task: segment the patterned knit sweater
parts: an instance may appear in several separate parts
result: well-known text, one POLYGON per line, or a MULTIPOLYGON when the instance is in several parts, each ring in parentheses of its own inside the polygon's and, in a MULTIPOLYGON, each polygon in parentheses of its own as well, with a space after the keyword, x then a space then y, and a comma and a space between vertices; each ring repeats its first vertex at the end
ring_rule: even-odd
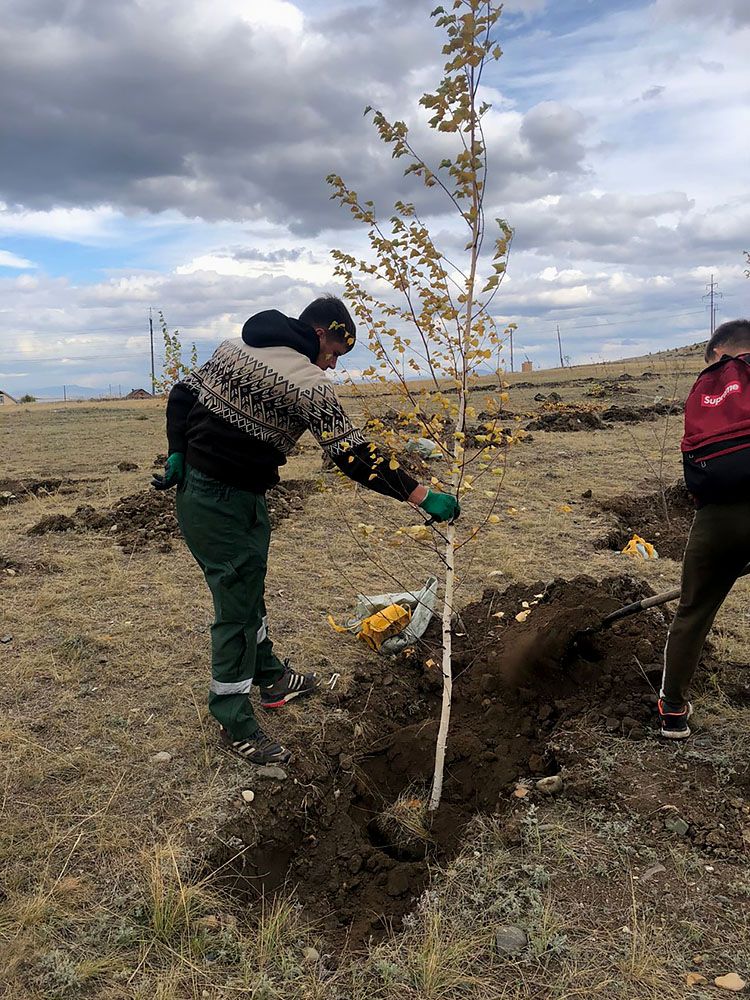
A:
POLYGON ((279 482, 278 470, 303 433, 308 429, 339 468, 350 478, 380 493, 404 501, 419 484, 400 469, 390 469, 389 460, 352 425, 323 371, 314 364, 320 343, 314 329, 273 310, 258 314, 245 324, 243 337, 224 341, 208 361, 171 389, 167 409, 167 433, 170 453, 183 452, 189 465, 224 483, 261 494, 279 482))

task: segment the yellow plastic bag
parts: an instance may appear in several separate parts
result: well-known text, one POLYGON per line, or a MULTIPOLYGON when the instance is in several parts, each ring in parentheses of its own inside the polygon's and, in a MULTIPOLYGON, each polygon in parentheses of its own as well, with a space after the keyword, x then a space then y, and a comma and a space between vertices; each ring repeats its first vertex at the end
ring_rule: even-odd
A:
POLYGON ((338 633, 348 632, 360 636, 369 647, 382 654, 391 655, 399 652, 418 641, 424 633, 432 618, 437 595, 437 578, 433 576, 427 578, 423 587, 417 590, 371 595, 358 594, 351 615, 339 625, 329 613, 327 620, 330 626, 338 633))
POLYGON ((623 549, 622 553, 638 558, 649 559, 658 559, 659 555, 655 547, 636 534, 635 534, 623 549))
POLYGON ((402 632, 408 625, 411 619, 411 609, 398 604, 393 604, 370 616, 363 621, 357 637, 374 650, 379 650, 383 642, 389 638, 402 632))

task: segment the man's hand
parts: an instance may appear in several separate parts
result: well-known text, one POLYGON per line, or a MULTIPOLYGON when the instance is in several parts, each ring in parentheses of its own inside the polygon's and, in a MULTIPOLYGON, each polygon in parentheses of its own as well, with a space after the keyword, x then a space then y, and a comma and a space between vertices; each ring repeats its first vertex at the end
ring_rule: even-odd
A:
POLYGON ((152 479, 152 486, 159 490, 168 489, 181 483, 184 479, 185 465, 185 459, 183 453, 175 452, 169 456, 164 467, 164 471, 163 475, 155 474, 152 479))
POLYGON ((428 512, 435 521, 452 523, 457 520, 460 514, 460 507, 456 498, 451 494, 428 490, 426 497, 419 503, 419 507, 428 512))

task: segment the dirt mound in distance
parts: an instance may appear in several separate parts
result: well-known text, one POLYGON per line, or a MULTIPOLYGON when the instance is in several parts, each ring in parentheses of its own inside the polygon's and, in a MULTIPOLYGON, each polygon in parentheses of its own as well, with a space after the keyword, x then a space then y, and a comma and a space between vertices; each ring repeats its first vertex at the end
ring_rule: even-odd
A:
MULTIPOLYGON (((148 490, 121 498, 108 510, 99 511, 90 505, 81 505, 70 515, 55 514, 47 516, 27 530, 29 536, 40 536, 48 533, 73 531, 80 532, 107 531, 124 550, 131 552, 152 549, 165 553, 173 550, 173 540, 180 537, 175 508, 175 495, 173 490, 148 490)), ((313 480, 288 480, 269 491, 266 496, 272 528, 303 509, 305 500, 314 489, 313 480)))
POLYGON ((47 477, 40 479, 0 479, 0 507, 29 500, 33 495, 38 497, 50 495, 59 491, 66 492, 72 492, 72 484, 70 480, 53 477, 47 477))
POLYGON ((599 430, 609 429, 603 418, 596 410, 571 404, 556 405, 548 410, 544 409, 550 404, 545 404, 543 411, 538 417, 527 424, 525 429, 531 431, 568 432, 599 430))
POLYGON ((614 515, 615 523, 609 532, 594 543, 597 548, 608 548, 620 552, 635 533, 655 546, 660 556, 681 560, 695 511, 695 505, 683 482, 680 481, 667 487, 664 492, 630 493, 600 502, 601 509, 614 515))
POLYGON ((682 413, 684 409, 684 404, 680 402, 660 403, 639 407, 623 405, 614 405, 603 411, 602 417, 605 421, 634 423, 644 421, 655 421, 658 417, 682 413))
POLYGON ((22 575, 38 573, 53 573, 60 572, 60 568, 50 563, 21 561, 0 555, 0 581, 22 575))
MULTIPOLYGON (((392 664, 376 658, 364 662, 348 690, 334 699, 339 709, 327 726, 324 744, 304 754, 292 765, 295 781, 274 782, 273 795, 258 795, 250 810, 240 811, 222 832, 223 845, 210 860, 210 867, 250 905, 284 886, 294 886, 307 912, 335 941, 347 936, 355 946, 401 922, 426 884, 433 859, 444 862, 461 847, 464 828, 476 813, 508 810, 511 790, 519 778, 554 773, 559 769, 546 743, 559 722, 577 716, 616 720, 607 727, 623 738, 642 739, 650 725, 655 695, 632 657, 636 646, 643 660, 655 660, 666 633, 665 618, 655 610, 587 642, 585 650, 572 646, 573 629, 596 623, 608 612, 651 591, 642 583, 623 576, 600 584, 583 576, 575 580, 512 586, 502 594, 492 588, 460 614, 465 632, 455 635, 453 716, 448 744, 443 801, 432 823, 425 809, 432 773, 441 688, 440 657, 429 632, 424 643, 392 664), (523 623, 515 618, 528 610, 523 623)), ((256 788, 264 781, 249 775, 256 788)))

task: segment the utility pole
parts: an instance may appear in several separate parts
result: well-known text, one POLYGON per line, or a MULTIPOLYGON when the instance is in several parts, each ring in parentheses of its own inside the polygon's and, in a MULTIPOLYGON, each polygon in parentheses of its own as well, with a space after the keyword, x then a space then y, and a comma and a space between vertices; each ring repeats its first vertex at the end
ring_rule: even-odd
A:
POLYGON ((66 391, 66 387, 67 386, 63 385, 63 399, 65 403, 67 400, 66 391))
POLYGON ((513 330, 511 329, 509 334, 510 340, 510 370, 512 374, 514 371, 514 367, 513 344, 513 330))
POLYGON ((557 337, 559 349, 560 365, 561 368, 565 367, 564 363, 562 350, 560 330, 559 329, 559 324, 557 324, 557 337))
POLYGON ((713 272, 710 277, 710 283, 706 285, 707 291, 703 298, 709 298, 710 326, 710 336, 713 336, 716 326, 716 299, 723 297, 722 293, 717 291, 718 283, 714 281, 713 272))
POLYGON ((153 328, 152 311, 150 307, 149 310, 150 345, 151 367, 151 387, 152 395, 155 391, 155 376, 154 353, 153 328))

